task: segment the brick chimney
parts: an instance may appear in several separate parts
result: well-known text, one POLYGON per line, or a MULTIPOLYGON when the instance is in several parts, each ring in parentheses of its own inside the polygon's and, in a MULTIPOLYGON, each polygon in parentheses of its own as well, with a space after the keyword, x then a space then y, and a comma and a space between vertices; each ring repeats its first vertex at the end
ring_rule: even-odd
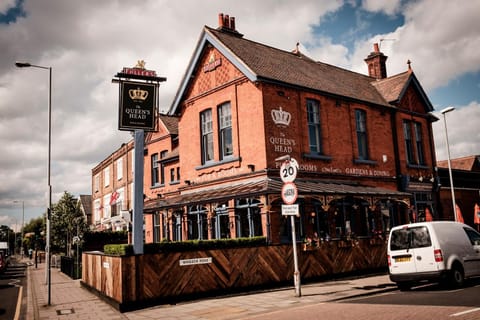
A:
POLYGON ((367 63, 368 67, 369 76, 378 79, 383 79, 387 77, 386 65, 386 61, 388 57, 383 54, 379 49, 378 43, 374 43, 374 51, 370 53, 364 61, 367 63))
POLYGON ((239 33, 236 29, 235 21, 235 17, 231 17, 227 14, 219 13, 218 18, 218 25, 219 23, 217 30, 234 34, 241 37, 243 35, 239 33))

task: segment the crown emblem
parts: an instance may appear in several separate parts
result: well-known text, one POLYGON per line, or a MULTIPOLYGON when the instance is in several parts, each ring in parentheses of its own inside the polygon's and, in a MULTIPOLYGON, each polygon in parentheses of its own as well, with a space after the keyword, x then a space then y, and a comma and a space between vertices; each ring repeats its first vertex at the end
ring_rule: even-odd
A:
POLYGON ((148 96, 148 91, 144 90, 141 90, 138 86, 137 89, 130 89, 128 92, 131 99, 135 101, 145 101, 148 96))
POLYGON ((282 126, 289 126, 291 119, 291 115, 289 112, 285 111, 282 110, 282 107, 279 107, 279 109, 272 109, 271 113, 272 119, 273 120, 275 124, 282 126))

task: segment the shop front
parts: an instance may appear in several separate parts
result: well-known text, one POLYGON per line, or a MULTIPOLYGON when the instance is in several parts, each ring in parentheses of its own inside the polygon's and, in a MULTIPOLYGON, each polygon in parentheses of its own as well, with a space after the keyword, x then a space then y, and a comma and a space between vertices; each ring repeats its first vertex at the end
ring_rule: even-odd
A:
MULTIPOLYGON (((173 241, 219 239, 265 236, 269 244, 291 243, 291 230, 290 219, 282 215, 280 194, 282 182, 277 179, 263 176, 241 182, 225 182, 213 188, 192 190, 171 198, 148 201, 145 205, 145 214, 153 214, 153 233, 155 241, 173 241)), ((410 194, 387 189, 340 183, 327 183, 315 181, 300 180, 296 182, 299 193, 298 203, 300 214, 297 218, 296 229, 297 241, 302 241, 314 237, 322 241, 334 241, 340 239, 350 239, 374 237, 387 234, 392 226, 409 222, 410 194)))

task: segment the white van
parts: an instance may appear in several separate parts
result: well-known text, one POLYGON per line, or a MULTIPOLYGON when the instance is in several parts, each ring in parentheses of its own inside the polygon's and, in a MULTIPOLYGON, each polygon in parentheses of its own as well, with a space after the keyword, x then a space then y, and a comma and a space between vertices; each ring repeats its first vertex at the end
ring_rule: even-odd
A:
POLYGON ((400 290, 408 290, 417 282, 425 280, 443 282, 455 287, 462 286, 465 278, 480 276, 480 234, 472 228, 464 224, 451 221, 435 221, 433 222, 423 222, 403 225, 392 228, 389 236, 387 252, 390 279, 397 284, 400 290))

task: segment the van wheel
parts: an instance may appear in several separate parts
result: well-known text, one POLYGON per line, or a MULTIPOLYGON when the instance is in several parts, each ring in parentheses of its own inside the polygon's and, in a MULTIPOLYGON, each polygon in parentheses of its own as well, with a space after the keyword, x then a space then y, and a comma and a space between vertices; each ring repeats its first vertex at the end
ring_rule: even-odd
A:
POLYGON ((397 282, 397 287, 398 287, 400 291, 409 291, 411 289, 412 285, 410 282, 397 282))
POLYGON ((459 288, 463 286, 464 284, 464 277, 463 268, 459 265, 458 264, 454 264, 450 272, 449 277, 449 283, 450 287, 455 288, 459 288))

